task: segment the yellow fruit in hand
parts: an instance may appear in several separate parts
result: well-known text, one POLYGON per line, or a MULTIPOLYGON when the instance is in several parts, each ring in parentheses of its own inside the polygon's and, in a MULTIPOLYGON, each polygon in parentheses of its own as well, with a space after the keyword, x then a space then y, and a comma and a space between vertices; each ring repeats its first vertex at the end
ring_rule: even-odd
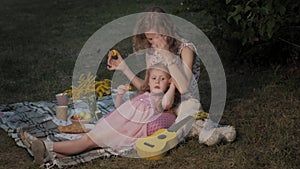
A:
POLYGON ((115 50, 111 50, 110 53, 112 56, 118 55, 117 54, 117 50, 113 49, 115 50))
POLYGON ((132 90, 132 87, 129 85, 127 85, 125 86, 126 90, 132 90))
POLYGON ((117 50, 113 49, 115 50, 111 50, 110 52, 110 56, 111 55, 113 59, 118 59, 117 52, 117 50))

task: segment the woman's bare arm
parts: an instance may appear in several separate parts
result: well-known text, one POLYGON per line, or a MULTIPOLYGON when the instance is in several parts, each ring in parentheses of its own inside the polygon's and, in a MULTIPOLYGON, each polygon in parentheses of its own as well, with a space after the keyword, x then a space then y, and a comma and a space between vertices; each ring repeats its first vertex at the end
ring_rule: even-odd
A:
POLYGON ((191 72, 192 67, 194 54, 192 50, 190 48, 186 47, 182 50, 181 57, 182 62, 183 66, 183 70, 179 67, 176 60, 174 54, 172 57, 171 55, 173 54, 167 54, 166 59, 166 63, 167 61, 169 71, 172 77, 175 81, 175 83, 176 87, 181 94, 186 93, 188 90, 190 82, 192 75, 192 70, 191 72))

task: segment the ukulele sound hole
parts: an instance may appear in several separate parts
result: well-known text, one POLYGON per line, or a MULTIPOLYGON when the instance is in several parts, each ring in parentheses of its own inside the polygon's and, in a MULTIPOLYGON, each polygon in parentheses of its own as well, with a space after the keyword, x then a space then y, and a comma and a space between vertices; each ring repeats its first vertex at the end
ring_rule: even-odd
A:
POLYGON ((147 142, 144 142, 144 145, 148 146, 152 148, 154 147, 154 145, 147 142))
POLYGON ((160 135, 156 138, 161 139, 165 139, 166 137, 167 136, 163 134, 161 135, 160 135))

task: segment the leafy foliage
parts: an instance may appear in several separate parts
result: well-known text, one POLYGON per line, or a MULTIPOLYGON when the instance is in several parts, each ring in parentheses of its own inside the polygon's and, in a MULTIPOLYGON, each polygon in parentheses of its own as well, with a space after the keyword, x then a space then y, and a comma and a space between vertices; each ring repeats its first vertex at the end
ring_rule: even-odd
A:
POLYGON ((182 10, 188 11, 192 11, 196 12, 205 11, 215 18, 216 27, 221 29, 226 26, 230 26, 232 28, 230 30, 234 38, 241 39, 243 46, 247 43, 252 43, 256 41, 263 40, 263 41, 270 40, 273 36, 276 33, 283 27, 299 23, 300 19, 299 14, 299 4, 295 4, 290 0, 224 0, 226 1, 210 0, 199 1, 195 0, 185 0, 181 3, 182 7, 182 10))
POLYGON ((287 49, 291 53, 296 53, 297 56, 289 54, 289 60, 297 60, 299 55, 300 47, 298 38, 299 34, 299 27, 295 26, 300 22, 299 12, 300 4, 290 0, 225 0, 221 1, 215 0, 205 0, 201 1, 193 0, 184 0, 181 4, 181 11, 191 12, 206 13, 214 19, 214 26, 211 33, 213 35, 217 35, 225 40, 233 42, 238 42, 236 48, 241 49, 236 53, 240 56, 246 54, 249 58, 249 55, 256 57, 262 53, 269 58, 264 62, 269 62, 270 55, 274 55, 272 59, 283 61, 277 58, 277 53, 283 54, 287 49), (281 46, 282 50, 278 51, 277 46, 281 46), (271 51, 277 51, 274 53, 271 51))
POLYGON ((274 33, 278 32, 278 31, 283 25, 290 24, 290 19, 286 16, 288 15, 287 8, 289 8, 289 1, 277 0, 267 0, 263 1, 259 0, 252 0, 246 1, 242 0, 233 2, 230 0, 226 0, 226 4, 233 8, 234 10, 227 13, 227 22, 236 26, 241 30, 241 38, 243 44, 247 43, 252 43, 255 41, 264 40, 268 40, 272 38, 274 33))

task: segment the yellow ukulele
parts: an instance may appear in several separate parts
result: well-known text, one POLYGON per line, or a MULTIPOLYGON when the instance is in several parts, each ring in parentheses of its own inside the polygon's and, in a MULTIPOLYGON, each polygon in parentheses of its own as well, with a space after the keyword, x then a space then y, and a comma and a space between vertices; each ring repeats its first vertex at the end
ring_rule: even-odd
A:
POLYGON ((167 129, 161 129, 157 131, 152 135, 147 137, 141 138, 136 142, 136 147, 137 153, 140 157, 145 158, 151 160, 157 160, 161 158, 165 155, 167 151, 175 147, 179 142, 179 141, 176 134, 177 130, 184 126, 184 125, 195 121, 195 120, 202 119, 208 117, 208 113, 204 112, 200 112, 194 116, 188 116, 176 124, 167 129))
POLYGON ((161 129, 157 131, 152 135, 147 137, 141 138, 136 142, 136 150, 139 157, 145 158, 151 160, 155 160, 159 159, 163 157, 167 151, 175 147, 179 142, 176 133, 177 130, 189 122, 195 121, 195 117, 191 116, 188 116, 182 120, 178 123, 174 125, 167 129, 161 129))

